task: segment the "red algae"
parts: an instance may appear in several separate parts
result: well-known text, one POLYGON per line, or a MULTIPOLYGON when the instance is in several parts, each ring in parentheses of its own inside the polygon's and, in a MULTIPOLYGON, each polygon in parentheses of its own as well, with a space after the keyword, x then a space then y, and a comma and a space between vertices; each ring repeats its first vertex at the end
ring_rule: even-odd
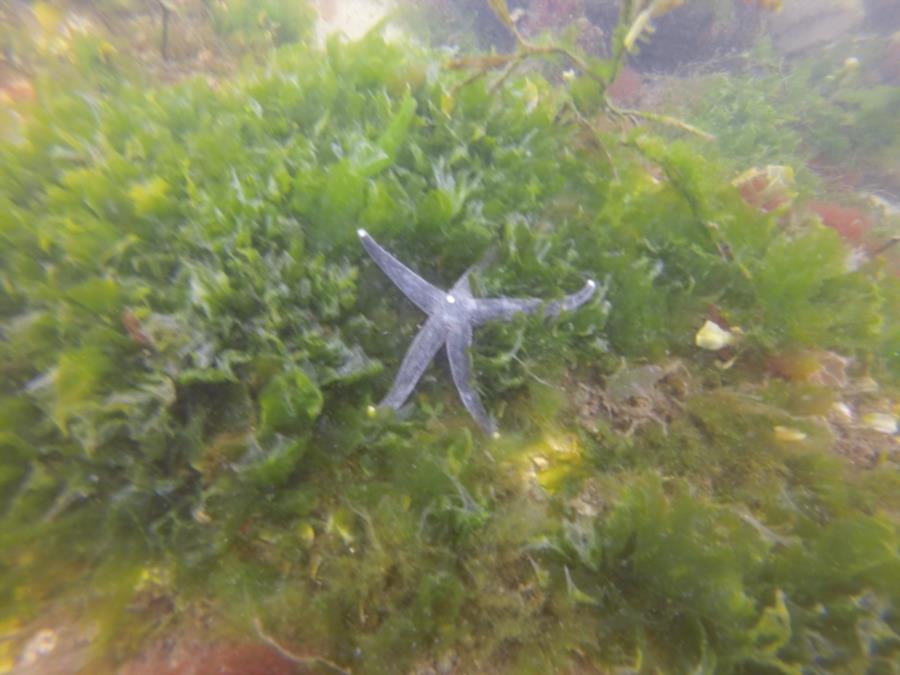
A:
POLYGON ((634 103, 640 98, 642 80, 639 72, 625 64, 622 68, 613 82, 607 89, 607 94, 612 98, 618 102, 627 104, 634 103))
POLYGON ((879 64, 879 69, 886 83, 893 84, 900 84, 900 33, 895 33, 889 41, 882 59, 879 64))
POLYGON ((867 234, 873 227, 873 222, 871 217, 863 211, 854 207, 848 207, 826 202, 814 201, 808 204, 808 208, 819 216, 823 223, 828 227, 834 230, 845 240, 855 245, 862 244, 867 234))
POLYGON ((764 212, 769 212, 785 206, 793 200, 795 193, 793 189, 794 181, 793 170, 789 167, 770 165, 763 168, 755 167, 746 171, 732 181, 739 191, 741 196, 746 203, 764 212))
POLYGON ((119 670, 120 675, 293 675, 312 671, 307 667, 292 661, 278 652, 274 648, 258 643, 246 643, 242 644, 216 644, 201 646, 191 649, 185 644, 170 653, 157 652, 137 662, 132 663, 119 670))
POLYGON ((13 104, 28 102, 33 102, 36 96, 33 84, 27 80, 18 78, 10 81, 4 84, 0 84, 0 104, 8 103, 13 104))
POLYGON ((529 5, 525 20, 525 29, 527 34, 537 34, 548 29, 558 28, 573 20, 582 13, 576 0, 536 0, 529 5))

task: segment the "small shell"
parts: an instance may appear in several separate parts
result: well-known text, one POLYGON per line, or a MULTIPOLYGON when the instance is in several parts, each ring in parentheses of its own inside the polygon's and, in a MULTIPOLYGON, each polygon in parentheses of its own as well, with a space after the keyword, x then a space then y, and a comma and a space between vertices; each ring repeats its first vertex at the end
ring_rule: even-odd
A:
POLYGON ((782 426, 774 426, 774 432, 775 438, 780 441, 789 442, 798 442, 807 439, 807 434, 799 430, 793 428, 782 426))
POLYGON ((537 471, 542 471, 549 467, 549 461, 544 457, 539 455, 531 456, 531 461, 537 471))
POLYGON ((898 433, 898 421, 897 417, 888 413, 873 412, 864 414, 861 418, 863 426, 885 434, 893 434, 898 433))
POLYGON ((19 660, 19 664, 23 666, 30 666, 36 663, 41 657, 45 656, 54 650, 57 646, 58 638, 56 631, 49 629, 44 629, 37 632, 27 643, 19 660))
POLYGON ((212 522, 212 518, 203 508, 198 506, 192 510, 192 516, 197 523, 204 524, 208 524, 212 522))
POLYGON ((832 410, 836 413, 840 415, 844 420, 849 422, 853 420, 854 415, 851 407, 847 404, 843 402, 836 402, 832 404, 832 410))
POLYGON ((717 324, 711 320, 707 320, 695 335, 695 344, 699 347, 706 350, 715 351, 719 350, 734 343, 736 335, 722 328, 717 324))

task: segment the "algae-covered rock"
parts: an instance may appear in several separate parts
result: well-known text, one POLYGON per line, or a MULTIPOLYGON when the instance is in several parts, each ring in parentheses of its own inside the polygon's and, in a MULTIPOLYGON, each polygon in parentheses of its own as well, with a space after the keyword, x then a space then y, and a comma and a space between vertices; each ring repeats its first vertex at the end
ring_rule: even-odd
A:
MULTIPOLYGON (((896 418, 900 289, 884 251, 853 259, 844 237, 810 213, 800 155, 809 134, 784 120, 784 100, 716 78, 707 102, 717 140, 666 114, 616 111, 601 86, 618 66, 583 56, 592 74, 554 79, 508 59, 583 58, 572 44, 522 43, 518 53, 471 61, 509 65, 509 72, 460 73, 441 54, 370 34, 359 41, 285 45, 224 79, 162 84, 94 44, 35 83, 37 106, 21 105, 22 134, 0 148, 0 621, 13 629, 0 655, 17 654, 63 608, 86 607, 95 672, 160 663, 153 645, 184 663, 382 673, 435 669, 463 672, 655 671, 660 672, 796 672, 824 663, 834 673, 888 669, 897 658, 898 560, 896 418), (504 432, 498 440, 480 435, 451 390, 426 371, 409 401, 394 412, 374 410, 421 326, 357 241, 359 227, 442 288, 470 269, 473 295, 546 298, 552 304, 589 279, 603 280, 608 295, 549 321, 538 315, 482 326, 471 355, 481 393, 504 432), (773 182, 777 204, 753 203, 732 181, 752 167, 773 180, 796 170, 796 182, 773 182), (183 654, 191 612, 209 629, 183 654), (737 113, 748 121, 738 130, 724 124, 737 113)), ((262 17, 241 2, 242 23, 221 30, 254 44, 282 43, 278 12, 303 11, 272 2, 262 17)), ((838 102, 870 122, 886 119, 892 92, 847 95, 820 93, 829 122, 838 102)))

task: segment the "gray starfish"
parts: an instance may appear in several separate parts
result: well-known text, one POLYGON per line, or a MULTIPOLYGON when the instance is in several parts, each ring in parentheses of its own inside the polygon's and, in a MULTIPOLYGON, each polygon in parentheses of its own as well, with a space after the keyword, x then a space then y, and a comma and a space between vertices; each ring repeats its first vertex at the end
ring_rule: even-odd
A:
POLYGON ((580 291, 549 303, 535 298, 508 298, 482 299, 473 297, 468 279, 471 268, 465 272, 448 292, 438 288, 423 279, 377 243, 365 230, 359 229, 358 234, 365 249, 380 268, 408 298, 427 314, 428 318, 408 349, 392 387, 378 406, 399 409, 408 398, 423 373, 442 345, 446 345, 447 354, 454 383, 465 407, 483 430, 492 435, 497 435, 494 423, 485 410, 478 394, 472 385, 469 349, 471 345, 474 327, 492 320, 507 320, 519 313, 532 314, 543 308, 544 316, 557 316, 561 311, 575 309, 590 299, 596 288, 596 283, 589 279, 580 291))

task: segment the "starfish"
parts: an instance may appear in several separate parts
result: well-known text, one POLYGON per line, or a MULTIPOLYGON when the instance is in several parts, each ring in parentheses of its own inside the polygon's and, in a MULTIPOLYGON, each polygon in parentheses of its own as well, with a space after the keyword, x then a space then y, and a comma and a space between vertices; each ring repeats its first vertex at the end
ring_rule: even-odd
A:
POLYGON ((447 292, 429 283, 406 266, 381 246, 362 228, 358 232, 361 243, 373 260, 400 290, 429 317, 408 349, 391 389, 379 404, 379 408, 399 409, 407 399, 427 367, 443 344, 445 344, 453 380, 464 406, 482 429, 494 437, 498 436, 494 422, 488 415, 472 382, 469 349, 472 344, 474 327, 493 320, 508 320, 519 313, 532 314, 542 309, 545 316, 556 316, 561 312, 575 309, 590 299, 596 288, 596 283, 589 279, 580 291, 549 303, 536 298, 475 298, 469 284, 470 267, 447 292))

